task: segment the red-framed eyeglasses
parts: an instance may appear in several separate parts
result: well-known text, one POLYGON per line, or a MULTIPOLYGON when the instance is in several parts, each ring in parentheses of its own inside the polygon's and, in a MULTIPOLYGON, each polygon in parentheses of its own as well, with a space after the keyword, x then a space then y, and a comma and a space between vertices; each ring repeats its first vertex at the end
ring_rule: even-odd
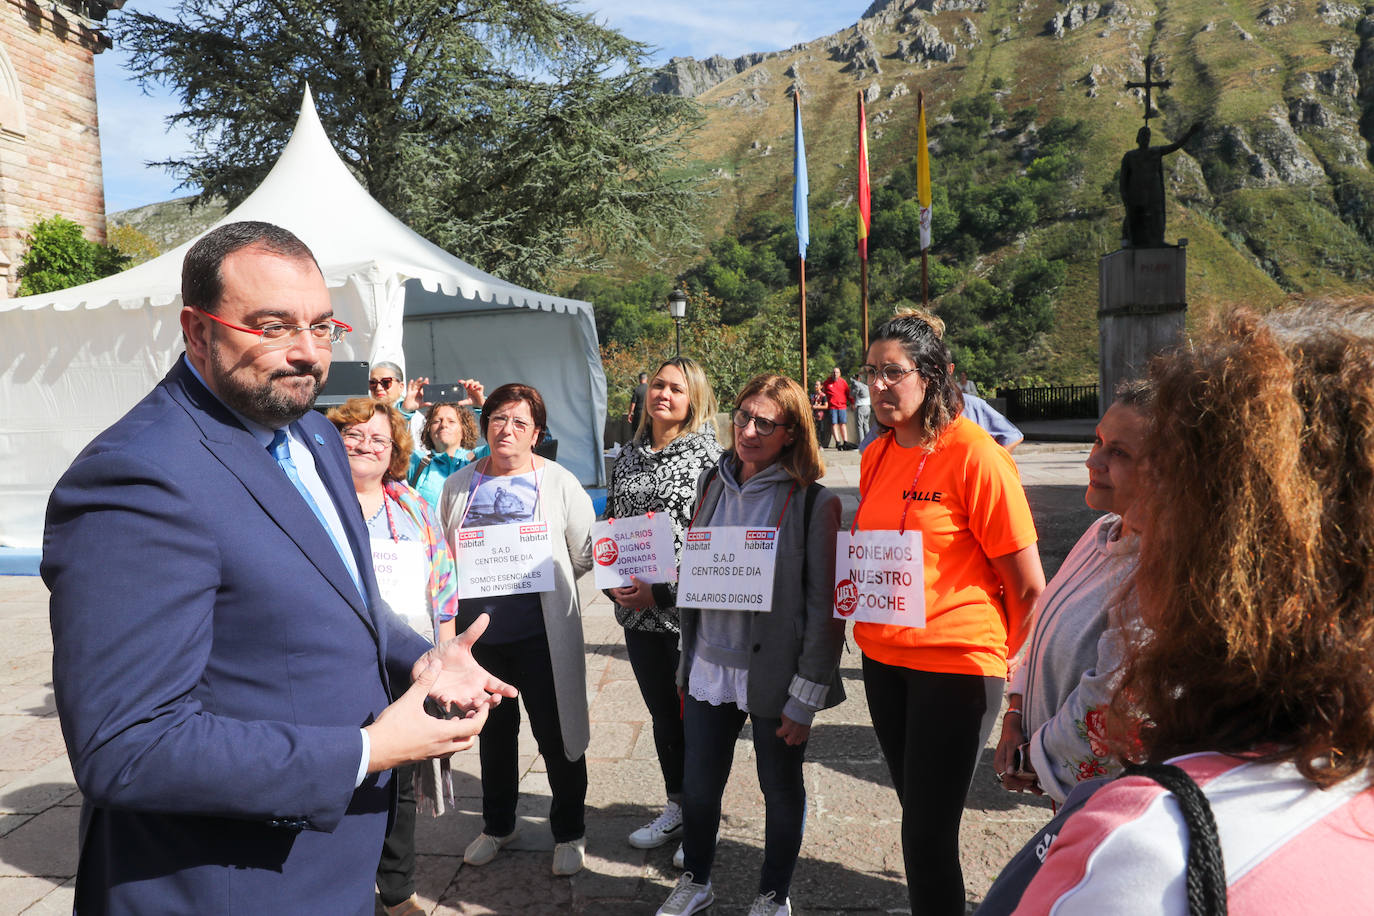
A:
POLYGON ((308 332, 312 340, 318 343, 332 344, 341 341, 343 334, 353 331, 353 327, 334 318, 307 326, 296 326, 278 322, 273 322, 258 328, 251 328, 227 322, 215 315, 196 307, 191 307, 197 312, 231 329, 255 335, 262 339, 264 346, 271 348, 281 348, 289 345, 296 335, 302 332, 308 332))

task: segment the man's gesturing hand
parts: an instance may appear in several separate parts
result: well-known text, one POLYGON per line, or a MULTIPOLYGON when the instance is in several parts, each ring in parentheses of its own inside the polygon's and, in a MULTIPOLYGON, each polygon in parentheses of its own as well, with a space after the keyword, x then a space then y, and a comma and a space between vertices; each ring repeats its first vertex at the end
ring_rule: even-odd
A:
POLYGON ((370 745, 368 773, 378 772, 408 763, 438 757, 446 757, 458 751, 471 747, 487 718, 489 704, 479 703, 463 717, 444 719, 433 717, 424 708, 424 702, 442 672, 442 665, 436 660, 430 660, 409 689, 382 712, 372 724, 366 727, 370 745))
POLYGON ((412 671, 412 677, 418 681, 431 660, 437 660, 443 667, 428 692, 444 709, 454 708, 466 712, 480 706, 484 709, 498 704, 503 697, 510 698, 517 696, 516 689, 492 676, 473 659, 471 648, 487 627, 490 618, 482 613, 463 633, 441 643, 420 657, 412 671))

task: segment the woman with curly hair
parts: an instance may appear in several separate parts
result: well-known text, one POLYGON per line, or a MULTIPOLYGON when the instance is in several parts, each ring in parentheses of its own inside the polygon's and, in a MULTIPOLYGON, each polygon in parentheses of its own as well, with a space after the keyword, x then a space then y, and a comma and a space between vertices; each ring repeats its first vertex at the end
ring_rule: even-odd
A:
MULTIPOLYGON (((682 540, 702 473, 715 464, 722 452, 714 426, 716 399, 706 375, 694 359, 678 356, 663 362, 649 382, 639 429, 617 458, 608 485, 607 517, 626 518, 653 512, 667 512, 674 530, 675 562, 681 556, 682 540)), ((654 741, 668 801, 659 815, 627 836, 630 846, 646 849, 681 840, 683 817, 681 806, 684 759, 683 726, 675 677, 679 659, 680 620, 674 583, 645 583, 635 580, 632 585, 607 591, 615 604, 616 620, 623 626, 628 657, 652 722, 654 741)))
POLYGON ((408 478, 411 483, 430 504, 437 507, 446 479, 456 470, 490 453, 488 445, 481 441, 478 422, 471 408, 456 402, 443 402, 433 406, 428 413, 420 436, 421 444, 429 452, 422 456, 417 450, 410 459, 408 478))
MULTIPOLYGON (((1135 737, 1122 728, 1116 742, 1123 755, 1178 766, 1200 787, 1218 827, 1222 889, 1212 911, 1235 914, 1367 912, 1374 893, 1374 564, 1374 305, 1305 307, 1263 318, 1244 310, 1231 315, 1198 342, 1156 360, 1151 369, 1155 390, 1147 482, 1140 501, 1141 545, 1134 590, 1149 637, 1130 651, 1112 710, 1115 722, 1145 718, 1135 737)), ((1176 795, 1144 776, 1130 775, 1105 785, 1064 823, 1016 913, 1184 914, 1189 911, 1185 861, 1200 841, 1190 836, 1176 795)))

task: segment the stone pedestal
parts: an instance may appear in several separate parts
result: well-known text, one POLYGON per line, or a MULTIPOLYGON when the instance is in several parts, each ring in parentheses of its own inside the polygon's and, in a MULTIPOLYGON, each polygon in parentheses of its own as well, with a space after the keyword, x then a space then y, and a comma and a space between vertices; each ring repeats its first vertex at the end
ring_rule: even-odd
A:
POLYGON ((1114 389, 1122 380, 1140 377, 1146 372, 1150 357, 1183 341, 1186 307, 1186 248, 1184 243, 1177 247, 1120 249, 1100 259, 1099 286, 1099 416, 1112 403, 1114 389))

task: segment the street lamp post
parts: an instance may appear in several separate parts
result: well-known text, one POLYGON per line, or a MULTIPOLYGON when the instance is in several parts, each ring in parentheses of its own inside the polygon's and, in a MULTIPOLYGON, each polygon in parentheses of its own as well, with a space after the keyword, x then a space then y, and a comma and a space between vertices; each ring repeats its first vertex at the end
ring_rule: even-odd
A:
POLYGON ((680 355, 680 322, 684 318, 688 299, 686 294, 680 289, 675 288, 667 297, 667 304, 669 312, 675 323, 675 356, 680 355))

